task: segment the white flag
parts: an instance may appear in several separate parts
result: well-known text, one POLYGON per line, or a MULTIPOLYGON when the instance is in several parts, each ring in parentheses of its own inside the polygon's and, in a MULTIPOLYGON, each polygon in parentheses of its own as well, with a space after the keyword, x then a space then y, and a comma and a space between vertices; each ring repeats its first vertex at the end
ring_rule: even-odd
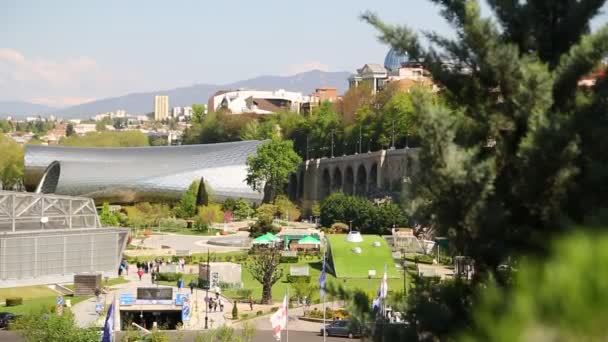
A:
POLYGON ((287 296, 285 296, 282 306, 270 317, 271 326, 277 340, 281 340, 281 331, 285 328, 287 324, 288 308, 288 303, 287 296))

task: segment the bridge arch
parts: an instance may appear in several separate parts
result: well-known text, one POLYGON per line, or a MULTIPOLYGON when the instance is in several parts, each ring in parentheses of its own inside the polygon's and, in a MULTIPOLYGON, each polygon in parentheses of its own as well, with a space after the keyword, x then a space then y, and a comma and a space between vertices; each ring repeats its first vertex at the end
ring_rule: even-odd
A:
POLYGON ((368 192, 371 193, 375 192, 378 188, 378 184, 377 180, 378 176, 378 165, 377 163, 373 163, 370 169, 368 180, 368 192))
POLYGON ((361 196, 365 196, 367 192, 367 171, 364 165, 365 164, 360 164, 357 169, 356 180, 356 185, 355 194, 361 196))
POLYGON ((321 195, 321 199, 325 198, 326 197, 330 194, 331 190, 331 179, 329 171, 326 167, 322 173, 319 192, 321 195))
POLYGON ((334 169, 332 181, 332 192, 342 190, 343 184, 342 170, 338 167, 335 167, 334 169))
POLYGON ((350 165, 346 167, 344 185, 343 189, 345 194, 352 195, 354 194, 354 186, 355 184, 353 168, 350 165))

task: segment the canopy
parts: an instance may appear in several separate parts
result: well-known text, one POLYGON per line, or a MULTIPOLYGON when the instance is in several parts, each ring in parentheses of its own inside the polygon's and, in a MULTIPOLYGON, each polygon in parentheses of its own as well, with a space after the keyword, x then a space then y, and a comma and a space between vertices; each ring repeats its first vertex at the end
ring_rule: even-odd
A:
POLYGON ((280 239, 275 236, 271 233, 267 233, 252 240, 252 243, 255 244, 268 244, 280 241, 280 239))
POLYGON ((299 244, 309 244, 320 245, 321 243, 319 240, 312 236, 306 236, 298 241, 299 244))

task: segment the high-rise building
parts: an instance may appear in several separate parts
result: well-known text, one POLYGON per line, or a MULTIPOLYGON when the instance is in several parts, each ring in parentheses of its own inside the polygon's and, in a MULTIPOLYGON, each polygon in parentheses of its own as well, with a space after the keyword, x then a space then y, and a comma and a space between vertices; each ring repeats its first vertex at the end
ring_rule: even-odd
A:
POLYGON ((180 117, 178 116, 182 115, 182 107, 173 107, 172 112, 172 117, 175 118, 180 117))
POLYGON ((156 95, 155 98, 154 115, 154 119, 157 121, 161 121, 167 119, 169 115, 169 97, 165 95, 156 95))

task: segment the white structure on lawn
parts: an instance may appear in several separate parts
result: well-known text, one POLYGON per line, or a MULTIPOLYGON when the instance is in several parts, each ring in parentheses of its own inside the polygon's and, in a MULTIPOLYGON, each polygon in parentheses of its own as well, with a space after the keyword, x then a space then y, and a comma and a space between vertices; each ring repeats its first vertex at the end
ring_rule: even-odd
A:
POLYGON ((223 91, 218 91, 208 99, 208 110, 213 111, 217 111, 222 108, 229 110, 233 114, 251 113, 256 114, 269 114, 285 110, 299 113, 301 108, 302 104, 309 103, 313 100, 311 96, 304 95, 299 92, 292 92, 281 89, 274 91, 252 90, 242 90, 223 91))

